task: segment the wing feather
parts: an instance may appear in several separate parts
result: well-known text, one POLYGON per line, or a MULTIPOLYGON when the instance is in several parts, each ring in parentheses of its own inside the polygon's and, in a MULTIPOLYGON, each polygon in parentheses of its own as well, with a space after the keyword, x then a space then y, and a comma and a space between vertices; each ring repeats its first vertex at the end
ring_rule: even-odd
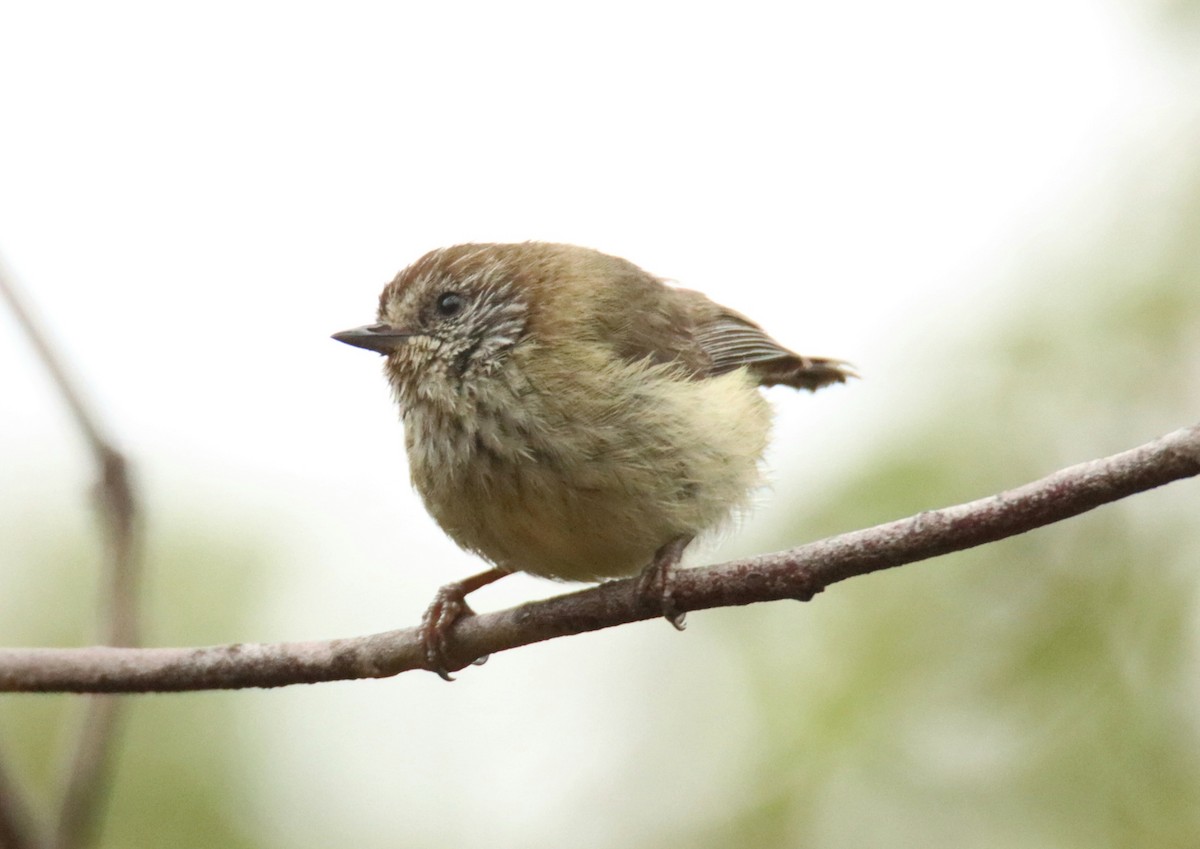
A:
POLYGON ((694 325, 693 338, 711 361, 707 376, 715 376, 746 367, 763 386, 784 385, 813 391, 826 385, 845 382, 848 378, 857 376, 850 364, 837 359, 799 355, 779 344, 754 322, 739 313, 716 304, 699 293, 679 290, 693 301, 694 325))
POLYGON ((608 280, 602 296, 592 301, 593 307, 580 331, 611 346, 615 354, 625 361, 675 365, 695 380, 707 379, 745 367, 761 386, 783 385, 812 390, 857 376, 850 365, 838 359, 800 356, 779 344, 750 319, 709 299, 700 292, 670 286, 627 261, 596 252, 573 249, 574 274, 585 277, 602 275, 608 280))

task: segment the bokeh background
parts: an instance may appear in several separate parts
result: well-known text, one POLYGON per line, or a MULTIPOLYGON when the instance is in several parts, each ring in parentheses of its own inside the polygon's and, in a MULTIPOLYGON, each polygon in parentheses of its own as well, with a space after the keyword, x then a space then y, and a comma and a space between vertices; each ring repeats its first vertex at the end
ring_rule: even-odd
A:
MULTIPOLYGON (((1200 6, 1192 0, 1010 0, 1004 3, 505 3, 8 3, 0 11, 0 250, 135 465, 149 523, 144 630, 151 645, 331 638, 414 624, 437 585, 480 567, 440 534, 409 489, 399 427, 375 358, 329 341, 328 333, 370 320, 379 287, 428 248, 466 240, 558 239, 614 252, 754 316, 792 348, 855 361, 866 379, 813 396, 771 391, 778 422, 769 464, 775 485, 743 527, 698 554, 700 563, 782 547, 1014 486, 1066 464, 1124 449, 1199 418, 1200 367, 1200 6)), ((683 636, 656 621, 498 655, 449 686, 429 675, 266 691, 133 698, 101 845, 106 847, 705 846, 1193 847, 1200 844, 1199 494, 1185 482, 1014 540, 839 585, 815 600, 693 614, 683 636)), ((100 548, 86 493, 93 473, 79 438, 9 315, 0 314, 0 640, 7 645, 76 645, 92 639, 100 548)), ((0 700, 0 750, 41 806, 54 799, 77 698, 9 695, 0 700)), ((489 610, 562 588, 516 576, 474 597, 489 610)))

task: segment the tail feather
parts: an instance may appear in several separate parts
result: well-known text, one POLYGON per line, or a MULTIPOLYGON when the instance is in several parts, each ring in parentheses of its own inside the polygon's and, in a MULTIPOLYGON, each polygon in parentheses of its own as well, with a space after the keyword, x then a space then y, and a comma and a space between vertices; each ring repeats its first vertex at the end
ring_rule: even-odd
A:
POLYGON ((828 385, 845 382, 849 379, 861 377, 852 365, 842 360, 789 354, 788 356, 752 363, 751 370, 759 379, 760 386, 784 385, 799 389, 814 391, 828 385))

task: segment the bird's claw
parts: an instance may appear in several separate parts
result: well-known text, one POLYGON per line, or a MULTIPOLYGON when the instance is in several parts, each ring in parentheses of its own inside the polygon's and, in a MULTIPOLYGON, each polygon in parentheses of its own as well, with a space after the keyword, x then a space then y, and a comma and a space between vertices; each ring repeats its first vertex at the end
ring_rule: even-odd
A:
POLYGON ((448 636, 455 624, 463 617, 474 615, 474 612, 465 601, 465 590, 458 584, 450 584, 440 588, 423 616, 420 629, 423 646, 426 668, 436 673, 445 681, 454 681, 448 670, 448 636))
POLYGON ((690 538, 679 538, 661 547, 656 553, 653 561, 643 572, 639 581, 637 591, 644 604, 659 607, 663 616, 679 631, 685 630, 686 611, 680 610, 674 596, 674 571, 690 538))
MULTIPOLYGON (((474 612, 465 601, 466 595, 501 578, 508 573, 494 568, 464 580, 441 586, 424 614, 419 630, 422 640, 426 668, 438 674, 443 680, 450 681, 455 680, 449 673, 449 636, 457 622, 465 617, 474 616, 474 612)), ((489 657, 485 655, 471 661, 471 665, 482 665, 489 657)))

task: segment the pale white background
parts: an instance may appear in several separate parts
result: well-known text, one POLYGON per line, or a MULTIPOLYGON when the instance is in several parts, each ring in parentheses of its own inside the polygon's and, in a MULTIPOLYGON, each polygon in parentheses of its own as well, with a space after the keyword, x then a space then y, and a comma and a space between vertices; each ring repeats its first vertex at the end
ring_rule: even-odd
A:
MULTIPOLYGON (((372 320, 377 291, 401 267, 432 247, 465 240, 560 239, 614 252, 754 316, 788 346, 855 361, 868 380, 813 397, 773 392, 780 418, 771 464, 819 482, 854 460, 854 448, 908 416, 917 360, 938 355, 1005 303, 1007 274, 1067 219, 1088 226, 1089 198, 1144 135, 1153 134, 1185 90, 1131 3, 1021 0, 1000 4, 868 0, 858 3, 602 4, 8 3, 0 12, 0 251, 137 467, 154 515, 197 527, 233 519, 263 536, 283 563, 263 591, 261 627, 231 639, 302 639, 368 632, 413 623, 436 585, 479 567, 442 537, 409 491, 399 428, 374 356, 330 342, 328 333, 372 320)), ((614 846, 669 834, 676 819, 731 792, 737 777, 719 766, 744 742, 720 722, 746 695, 689 681, 688 659, 721 668, 721 648, 697 618, 684 638, 656 623, 505 655, 449 688, 427 675, 380 684, 341 685, 248 699, 245 735, 257 772, 245 781, 272 789, 255 816, 293 845, 393 846, 397 835, 456 843, 562 845, 547 821, 569 822, 575 846, 614 846), (611 786, 653 739, 718 727, 699 749, 645 762, 639 787, 611 786)), ((0 317, 0 525, 11 535, 33 511, 61 510, 67 526, 90 529, 81 491, 89 473, 75 433, 7 314, 0 317)), ((555 586, 518 577, 480 595, 484 609, 555 591, 555 586)), ((953 391, 926 379, 921 392, 953 391)))

